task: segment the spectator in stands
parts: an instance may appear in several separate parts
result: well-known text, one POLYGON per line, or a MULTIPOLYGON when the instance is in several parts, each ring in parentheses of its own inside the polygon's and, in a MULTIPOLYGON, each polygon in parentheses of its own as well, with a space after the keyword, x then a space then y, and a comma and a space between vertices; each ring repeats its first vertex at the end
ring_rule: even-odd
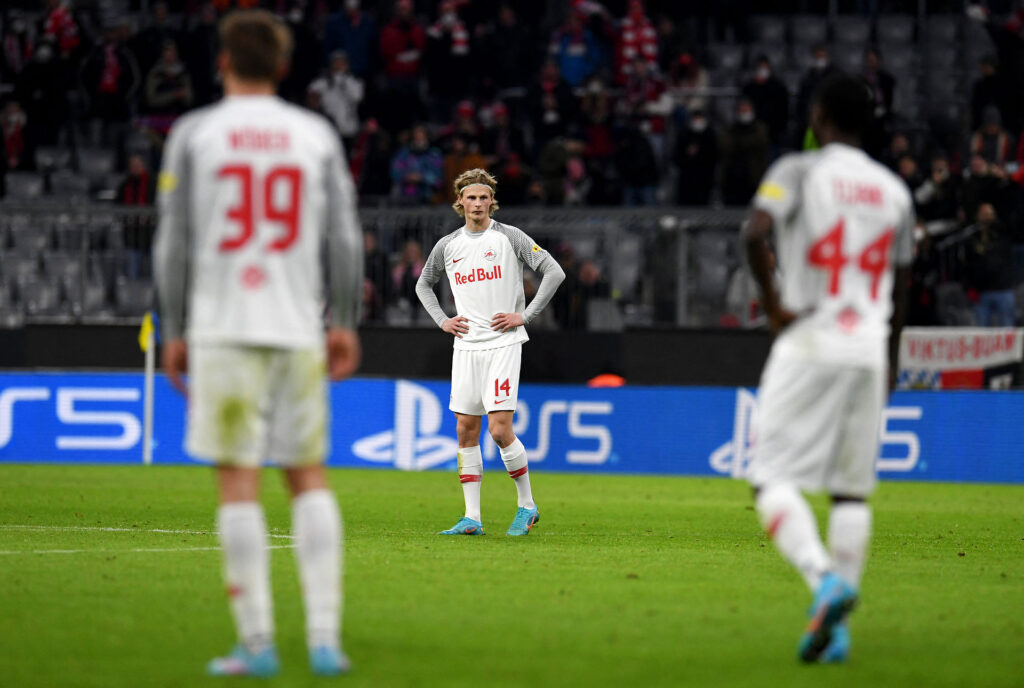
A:
POLYGON ((463 100, 455 106, 451 123, 440 130, 437 137, 437 145, 446 151, 450 146, 451 139, 456 136, 462 137, 467 144, 473 144, 479 146, 481 135, 480 127, 477 121, 476 107, 471 100, 463 100))
POLYGON ((979 67, 981 75, 973 84, 970 104, 971 112, 971 121, 970 125, 973 131, 982 127, 983 112, 989 107, 999 107, 1005 117, 1005 109, 1001 106, 1004 97, 998 75, 998 61, 994 55, 986 54, 979 60, 979 67))
POLYGON ((141 74, 149 74, 152 69, 161 60, 163 48, 169 41, 178 45, 182 39, 179 32, 171 26, 169 18, 168 7, 165 2, 155 2, 151 8, 151 17, 148 25, 136 34, 128 43, 130 48, 137 58, 141 74))
POLYGON ((32 169, 34 165, 33 155, 34 150, 27 125, 27 118, 26 114, 18 102, 13 100, 6 103, 0 115, 0 131, 3 137, 3 157, 5 161, 7 170, 15 171, 32 169))
POLYGON ((581 141, 573 138, 557 137, 547 142, 541 151, 538 160, 538 172, 542 182, 544 202, 548 205, 580 205, 586 197, 589 190, 590 182, 582 155, 585 147, 581 141))
POLYGON ((869 47, 865 50, 861 75, 871 92, 874 105, 873 119, 864 136, 864 148, 873 158, 880 156, 888 140, 895 84, 895 78, 882 67, 882 55, 876 47, 869 47))
POLYGON ((516 152, 510 152, 507 157, 500 161, 493 168, 501 185, 501 202, 504 207, 523 205, 528 202, 530 188, 533 183, 533 177, 532 170, 524 164, 520 154, 516 152))
POLYGON ((710 80, 707 72, 691 53, 683 53, 678 59, 672 70, 670 86, 676 105, 676 120, 683 122, 688 118, 690 112, 697 110, 706 111, 709 102, 707 92, 710 85, 710 80))
POLYGON ((378 49, 378 32, 377 25, 372 16, 362 11, 361 0, 345 0, 343 9, 331 15, 326 23, 324 39, 324 53, 329 56, 339 51, 346 53, 349 58, 351 74, 364 81, 373 77, 373 73, 376 66, 378 49))
POLYGON ((1000 28, 991 21, 987 11, 979 5, 968 5, 967 13, 969 17, 983 25, 995 44, 998 63, 997 75, 1000 92, 1003 96, 1002 111, 1008 127, 1018 132, 1024 125, 1024 12, 1019 10, 1010 16, 1006 23, 1000 28))
POLYGON ((137 60, 130 50, 122 42, 124 20, 119 18, 114 20, 105 27, 102 41, 90 52, 80 66, 80 84, 89 101, 89 114, 94 120, 94 127, 98 128, 103 145, 122 145, 128 121, 133 114, 133 102, 141 80, 137 60))
POLYGON ((383 127, 391 132, 406 128, 423 114, 418 91, 422 57, 426 46, 426 33, 413 16, 413 0, 395 0, 395 18, 381 30, 380 40, 386 87, 378 112, 383 127))
POLYGON ((558 64, 553 60, 549 60, 544 63, 537 82, 532 85, 527 97, 531 115, 535 150, 540 150, 547 142, 556 137, 564 135, 576 121, 576 102, 569 85, 561 76, 558 64))
POLYGON ((709 124, 707 114, 700 110, 691 113, 687 128, 678 135, 673 158, 678 170, 676 201, 679 205, 694 206, 705 206, 710 204, 714 181, 717 177, 718 153, 719 146, 716 134, 709 124))
POLYGON ((779 148, 783 143, 788 125, 790 95, 784 83, 774 74, 770 60, 765 54, 757 56, 754 67, 753 77, 742 86, 742 95, 751 102, 759 120, 766 125, 773 150, 772 157, 776 157, 779 148))
POLYGON ((627 78, 625 98, 620 102, 624 105, 625 115, 639 119, 642 124, 656 155, 659 160, 664 157, 664 139, 666 128, 666 117, 671 114, 674 108, 673 96, 668 91, 665 83, 656 72, 657 67, 640 56, 634 62, 633 68, 627 78))
MULTIPOLYGON (((154 227, 151 215, 147 213, 141 213, 137 215, 126 215, 123 220, 123 238, 127 263, 126 268, 127 276, 134 280, 143 275, 150 275, 149 257, 151 252, 154 227)), ((128 162, 128 172, 117 189, 117 200, 121 205, 131 207, 150 206, 154 203, 155 183, 143 157, 139 155, 132 155, 128 162)))
POLYGON ((643 0, 630 0, 628 4, 628 14, 619 22, 616 46, 615 73, 617 83, 626 84, 633 72, 638 60, 647 64, 652 71, 658 69, 658 36, 653 24, 646 15, 643 0))
POLYGON ((146 79, 145 90, 145 103, 147 111, 153 114, 177 116, 189 109, 195 100, 190 76, 179 58, 176 44, 172 40, 164 43, 161 59, 150 71, 146 79))
POLYGON ((417 240, 407 240, 404 245, 401 257, 391 271, 391 290, 394 298, 399 302, 415 303, 417 299, 415 292, 415 285, 424 267, 424 259, 422 253, 422 248, 417 240))
POLYGON ((796 143, 798 148, 802 148, 808 127, 811 99, 814 92, 818 85, 823 79, 836 71, 832 64, 827 46, 818 43, 811 48, 811 65, 802 78, 799 86, 795 116, 795 120, 797 124, 796 143))
POLYGON ((572 89, 582 85, 600 68, 600 51, 598 43, 591 31, 584 26, 585 16, 577 7, 570 12, 567 23, 553 33, 549 49, 549 53, 558 65, 561 75, 572 89))
POLYGON ((968 286, 979 293, 974 308, 978 326, 1013 327, 1015 316, 1014 277, 1011 241, 1005 228, 999 220, 994 207, 988 203, 983 203, 978 207, 974 232, 969 241, 968 254, 968 286))
POLYGON ((902 132, 896 132, 892 137, 887 148, 880 158, 880 162, 884 164, 892 171, 898 174, 899 162, 905 155, 911 155, 911 146, 910 141, 906 134, 902 132))
POLYGON ((611 290, 609 283, 603 276, 597 263, 592 260, 584 260, 580 265, 577 278, 572 285, 573 293, 569 295, 573 305, 571 316, 566 324, 568 328, 588 329, 591 325, 589 317, 590 304, 593 300, 610 298, 611 290))
POLYGON ((43 38, 51 41, 57 50, 57 54, 61 60, 69 60, 80 46, 80 40, 79 29, 71 10, 70 3, 65 0, 45 0, 46 12, 42 32, 43 38))
POLYGON ((390 195, 391 185, 391 143, 388 134, 380 128, 375 118, 369 118, 365 123, 350 152, 350 166, 361 200, 374 197, 384 197, 390 195))
POLYGON ((669 74, 679 58, 686 50, 687 42, 683 33, 671 15, 661 14, 658 18, 656 27, 658 44, 658 62, 660 71, 664 74, 669 74))
POLYGON ((623 184, 623 204, 627 206, 653 206, 657 204, 657 187, 659 176, 657 158, 644 130, 646 122, 634 116, 617 136, 615 158, 618 172, 623 184))
POLYGON ((537 55, 541 52, 535 48, 537 40, 530 25, 520 21, 515 8, 511 3, 503 3, 498 10, 497 19, 478 28, 475 53, 487 56, 480 66, 484 87, 489 91, 513 88, 525 88, 537 68, 537 55))
POLYGON ((951 173, 948 157, 944 153, 940 152, 932 156, 930 175, 921 185, 912 190, 919 220, 924 223, 929 234, 942 234, 954 230, 957 224, 957 212, 959 208, 959 178, 951 173))
POLYGON ((588 203, 592 205, 619 205, 621 201, 621 186, 615 160, 616 144, 614 140, 610 93, 600 78, 594 76, 588 84, 581 103, 582 134, 584 142, 584 157, 593 183, 588 198, 588 203))
POLYGON ((278 90, 282 97, 294 103, 301 103, 305 100, 309 85, 320 73, 325 59, 320 48, 322 44, 304 16, 304 0, 292 0, 285 18, 293 39, 293 46, 287 74, 280 84, 278 90))
POLYGON ((992 204, 998 217, 1008 217, 1013 206, 1014 190, 1004 170, 1001 166, 988 163, 979 153, 971 156, 969 170, 965 173, 962 185, 960 219, 965 224, 972 218, 976 218, 982 204, 992 204))
POLYGON ((398 200, 408 204, 431 204, 437 202, 437 196, 443 180, 443 159, 438 149, 432 146, 425 126, 417 125, 412 129, 411 141, 396 154, 391 165, 391 174, 393 190, 398 200))
POLYGON ((365 321, 378 322, 384 320, 384 308, 389 299, 390 271, 387 257, 379 248, 376 235, 372 230, 366 229, 363 234, 364 242, 364 268, 363 313, 365 321))
POLYGON ((924 177, 921 172, 916 158, 908 153, 900 157, 897 163, 896 173, 904 182, 911 191, 919 187, 924 181, 924 177))
POLYGON ((351 73, 349 59, 346 53, 339 51, 331 55, 328 75, 313 81, 309 88, 320 95, 321 109, 333 123, 344 141, 346 149, 351 149, 355 137, 359 131, 358 107, 364 96, 364 85, 362 80, 351 73))
POLYGON ((469 31, 456 12, 456 3, 452 0, 442 0, 438 7, 438 18, 426 31, 427 40, 424 61, 431 107, 435 119, 445 118, 457 101, 470 95, 476 75, 476 66, 473 61, 469 31))
POLYGON ((30 29, 29 21, 19 12, 12 10, 7 12, 2 24, 2 32, 0 32, 0 83, 13 87, 17 84, 20 76, 31 60, 34 52, 35 41, 30 29))
POLYGON ((39 145, 54 145, 70 120, 70 115, 63 69, 57 60, 54 47, 49 41, 41 41, 37 46, 32 59, 23 69, 14 93, 15 99, 22 104, 27 116, 29 132, 28 139, 39 145))
POLYGON ((998 108, 990 106, 984 110, 982 118, 982 126, 972 134, 968 143, 968 155, 981 155, 989 163, 1000 166, 1013 159, 1016 150, 1014 140, 1011 134, 1002 127, 1002 119, 998 108))
POLYGON ((722 184, 723 202, 727 205, 745 205, 749 203, 767 167, 770 143, 767 129, 763 123, 757 120, 753 106, 749 100, 742 98, 738 101, 734 121, 724 134, 722 144, 722 184))
POLYGON ((486 168, 486 160, 480 152, 476 143, 467 143, 466 139, 456 134, 451 140, 451 149, 444 158, 443 165, 443 175, 444 179, 441 190, 449 203, 454 203, 456 196, 454 189, 454 181, 461 173, 471 169, 486 168))
MULTIPOLYGON (((487 157, 488 163, 485 167, 489 167, 496 164, 503 164, 511 155, 516 154, 521 161, 527 152, 526 142, 522 129, 512 125, 508 107, 503 102, 498 102, 491 107, 492 125, 484 130, 481 136, 481 152, 487 157)), ((506 203, 506 197, 503 190, 502 201, 506 203)))
POLYGON ((195 106, 202 106, 210 103, 217 97, 219 87, 216 81, 217 69, 216 62, 219 49, 219 40, 216 9, 212 3, 206 2, 201 6, 196 23, 183 36, 182 52, 193 86, 195 106))
POLYGON ((939 324, 935 291, 941 280, 939 255, 930 236, 923 226, 919 225, 915 228, 916 248, 911 273, 911 284, 908 292, 907 305, 908 310, 906 324, 914 326, 935 326, 939 324))

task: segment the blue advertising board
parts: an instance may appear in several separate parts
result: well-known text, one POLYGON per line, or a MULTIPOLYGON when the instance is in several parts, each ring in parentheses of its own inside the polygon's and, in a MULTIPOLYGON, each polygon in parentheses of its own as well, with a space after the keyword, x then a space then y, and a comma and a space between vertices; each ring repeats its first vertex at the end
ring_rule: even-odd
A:
MULTIPOLYGON (((580 386, 523 384, 513 428, 527 448, 532 470, 634 474, 715 475, 741 476, 750 458, 750 440, 758 409, 754 390, 730 388, 628 387, 613 389, 592 389, 580 386)), ((137 374, 54 373, 0 374, 0 463, 141 463, 143 437, 143 375, 137 374)), ((881 432, 880 478, 891 480, 1024 483, 1024 462, 1020 461, 1016 426, 1024 414, 1024 392, 923 392, 899 391, 890 399, 881 432)), ((454 416, 447 410, 449 387, 447 382, 371 379, 358 379, 332 385, 331 466, 454 470, 456 449, 454 416)), ((155 463, 193 463, 183 448, 186 401, 158 374, 155 387, 153 454, 155 463)), ((497 447, 484 435, 481 445, 486 465, 501 468, 497 447)))

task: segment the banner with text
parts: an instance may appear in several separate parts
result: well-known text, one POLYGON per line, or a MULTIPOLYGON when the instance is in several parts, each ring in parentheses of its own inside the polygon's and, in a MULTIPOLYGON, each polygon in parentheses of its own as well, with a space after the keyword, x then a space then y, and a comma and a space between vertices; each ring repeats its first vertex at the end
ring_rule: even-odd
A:
POLYGON ((1007 389, 1015 384, 1024 355, 1024 328, 947 328, 906 328, 901 332, 899 385, 901 389, 1007 389))
MULTIPOLYGON (((514 428, 526 446, 532 470, 620 473, 742 476, 750 457, 750 442, 758 411, 754 390, 726 388, 629 387, 611 389, 529 384, 521 386, 514 428)), ((142 462, 143 376, 139 374, 36 373, 0 375, 0 463, 125 463, 142 462)), ((885 412, 878 466, 882 479, 1024 483, 1024 462, 1020 458, 1016 427, 1024 413, 1024 392, 929 392, 897 391, 885 412)), ((359 379, 332 385, 333 418, 331 428, 331 466, 396 468, 404 470, 455 469, 456 444, 454 416, 447 410, 449 383, 429 381, 359 379)), ((154 462, 167 464, 194 462, 184 453, 185 401, 160 375, 155 387, 154 462)), ((502 469, 497 447, 486 435, 486 420, 481 445, 487 468, 502 469)))

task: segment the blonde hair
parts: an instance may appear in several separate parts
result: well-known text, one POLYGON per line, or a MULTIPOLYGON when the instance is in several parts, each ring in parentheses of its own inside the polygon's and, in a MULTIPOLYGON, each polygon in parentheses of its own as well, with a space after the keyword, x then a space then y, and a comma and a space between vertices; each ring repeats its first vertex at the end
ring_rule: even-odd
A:
MULTIPOLYGON (((497 181, 495 177, 482 168, 476 168, 461 173, 454 181, 453 188, 457 199, 451 206, 460 217, 465 217, 465 209, 461 203, 461 196, 462 192, 466 187, 478 184, 490 187, 493 199, 496 193, 497 181)), ((491 216, 500 208, 495 197, 490 207, 489 214, 491 216)))

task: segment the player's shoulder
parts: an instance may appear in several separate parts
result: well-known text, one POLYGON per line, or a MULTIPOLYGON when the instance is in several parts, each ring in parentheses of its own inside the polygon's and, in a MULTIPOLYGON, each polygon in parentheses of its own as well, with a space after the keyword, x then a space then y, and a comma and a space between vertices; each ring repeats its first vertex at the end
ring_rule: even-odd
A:
POLYGON ((801 175, 805 173, 822 160, 822 154, 820 150, 810 150, 808 151, 800 151, 790 152, 782 155, 771 165, 770 172, 779 175, 801 175))
POLYGON ((514 245, 520 243, 529 241, 527 234, 522 230, 515 226, 494 220, 491 225, 490 229, 504 236, 508 241, 514 245))
POLYGON ((891 195, 895 198, 899 200, 902 205, 912 208, 913 204, 912 196, 910 190, 905 182, 897 174, 881 163, 868 157, 868 163, 871 167, 873 175, 877 177, 881 183, 885 185, 891 195))
POLYGON ((203 125, 211 120, 218 110, 220 103, 214 103, 186 112, 177 118, 169 131, 169 136, 177 140, 182 141, 187 140, 189 136, 203 125))
POLYGON ((460 227, 442 236, 435 245, 434 251, 443 253, 447 249, 450 244, 461 236, 464 228, 460 227))

